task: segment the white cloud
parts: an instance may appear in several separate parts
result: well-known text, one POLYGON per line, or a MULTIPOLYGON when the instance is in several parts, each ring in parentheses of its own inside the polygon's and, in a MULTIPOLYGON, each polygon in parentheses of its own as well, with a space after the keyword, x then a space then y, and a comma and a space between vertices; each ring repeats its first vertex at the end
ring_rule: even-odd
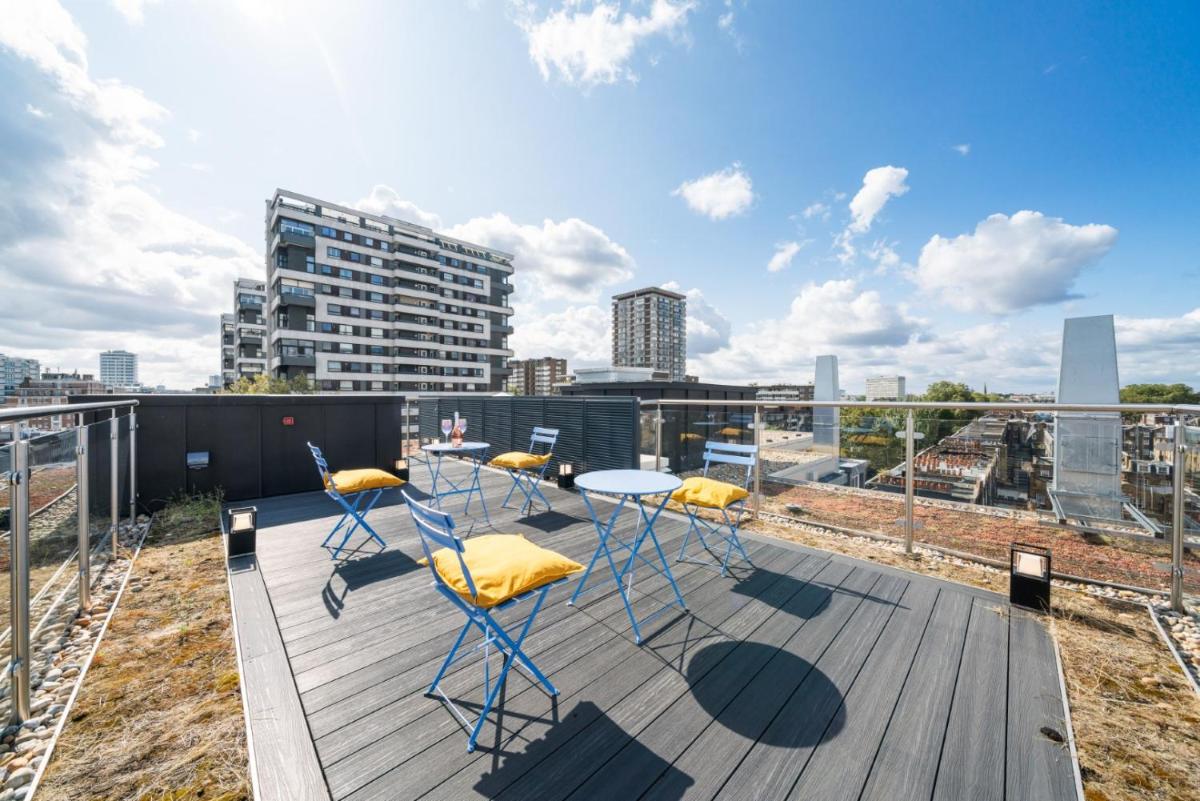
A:
POLYGON ((1025 210, 1012 215, 995 214, 980 222, 972 234, 963 234, 951 239, 935 235, 923 246, 913 278, 921 289, 939 297, 955 309, 1000 314, 1038 305, 1056 303, 1073 298, 1072 287, 1081 273, 1099 261, 1115 244, 1118 233, 1112 226, 1097 224, 1076 226, 1038 212, 1025 210))
POLYGON ((673 191, 671 195, 681 197, 692 211, 705 215, 714 220, 718 220, 742 214, 750 207, 754 200, 754 194, 750 177, 736 161, 731 166, 690 181, 686 181, 673 191))
POLYGON ((880 351, 892 352, 904 346, 925 330, 925 323, 911 316, 903 307, 886 302, 877 291, 864 289, 855 280, 832 280, 821 284, 809 283, 797 294, 783 318, 762 320, 731 336, 728 346, 697 358, 694 368, 704 380, 735 381, 758 380, 798 380, 803 375, 811 375, 813 361, 819 353, 837 353, 852 361, 855 354, 861 358, 880 351))
POLYGON ((189 169, 197 172, 206 173, 211 173, 213 169, 212 165, 205 162, 185 162, 181 165, 189 169))
POLYGON ((640 16, 633 10, 623 12, 618 2, 594 2, 588 11, 579 2, 567 2, 538 21, 530 7, 523 7, 517 22, 527 37, 529 54, 546 81, 555 73, 565 82, 588 87, 600 84, 611 84, 621 80, 636 81, 638 76, 631 65, 635 50, 647 40, 660 35, 677 40, 685 31, 689 14, 695 7, 693 0, 653 0, 646 15, 640 16))
POLYGON ((434 229, 440 229, 443 224, 438 214, 423 210, 410 200, 405 199, 392 187, 382 184, 376 184, 368 195, 352 203, 344 204, 369 213, 390 217, 434 229))
POLYGON ((971 147, 969 143, 965 143, 961 144, 955 145, 954 144, 953 149, 961 155, 965 157, 970 154, 971 147))
POLYGON ((881 239, 877 241, 867 250, 865 255, 875 264, 875 273, 883 274, 901 264, 900 256, 894 249, 893 244, 881 239))
POLYGON ((732 328, 730 320, 706 299, 700 289, 696 288, 685 290, 674 280, 661 285, 665 289, 685 294, 687 298, 686 316, 687 354, 689 358, 711 353, 729 345, 732 328))
POLYGON ((597 304, 570 306, 560 311, 546 313, 531 304, 514 304, 515 313, 512 319, 514 332, 510 339, 510 345, 518 358, 536 358, 551 356, 568 359, 568 368, 604 366, 611 362, 611 320, 606 310, 597 304))
POLYGON ((186 130, 186 135, 190 143, 197 143, 202 137, 202 132, 194 128, 190 128, 186 130))
POLYGON ((785 242, 777 243, 775 251, 768 263, 767 268, 769 272, 778 272, 783 270, 790 266, 794 258, 804 246, 807 242, 787 241, 785 242))
POLYGON ((219 368, 217 316, 230 302, 232 281, 236 276, 262 274, 262 256, 243 242, 172 211, 147 188, 145 178, 155 165, 150 153, 163 142, 155 127, 167 112, 134 88, 117 81, 92 78, 88 67, 85 36, 59 4, 46 2, 12 5, 0 30, 0 72, 14 91, 0 100, 0 136, 10 157, 0 164, 0 183, 12 189, 0 199, 0 283, 23 300, 6 308, 7 350, 41 359, 46 365, 95 371, 98 351, 114 346, 139 352, 144 380, 184 388, 197 385, 219 368), (28 103, 46 112, 45 118, 15 113, 28 103))
POLYGON ((908 192, 909 188, 905 182, 908 175, 908 169, 888 165, 871 169, 864 175, 862 187, 851 200, 849 206, 853 218, 848 229, 855 234, 864 233, 869 230, 874 220, 890 198, 900 196, 908 192))
POLYGON ((146 6, 154 4, 159 0, 111 0, 113 7, 129 24, 140 25, 144 23, 144 14, 146 6))
POLYGON ((578 218, 569 218, 559 222, 547 218, 541 225, 519 224, 500 212, 487 217, 475 218, 446 230, 447 235, 512 253, 518 266, 513 277, 518 298, 525 304, 543 299, 596 300, 603 288, 632 278, 635 267, 634 260, 624 247, 611 239, 600 229, 578 218))
POLYGON ((831 211, 828 205, 822 202, 814 202, 805 208, 802 213, 803 219, 813 219, 818 218, 824 221, 828 221, 830 217, 831 211))
POLYGON ((33 116, 40 119, 44 119, 49 116, 46 111, 32 104, 27 103, 25 108, 28 113, 33 116))

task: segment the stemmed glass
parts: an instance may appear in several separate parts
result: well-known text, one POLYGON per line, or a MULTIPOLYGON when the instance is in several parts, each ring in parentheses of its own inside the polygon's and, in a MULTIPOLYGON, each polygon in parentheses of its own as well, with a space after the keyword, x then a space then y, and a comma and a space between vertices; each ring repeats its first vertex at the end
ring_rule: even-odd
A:
POLYGON ((442 419, 440 423, 440 427, 444 437, 445 437, 447 442, 449 441, 449 436, 452 430, 453 426, 452 420, 448 419, 442 419))
POLYGON ((467 418, 460 417, 458 422, 460 434, 465 438, 467 430, 467 418))

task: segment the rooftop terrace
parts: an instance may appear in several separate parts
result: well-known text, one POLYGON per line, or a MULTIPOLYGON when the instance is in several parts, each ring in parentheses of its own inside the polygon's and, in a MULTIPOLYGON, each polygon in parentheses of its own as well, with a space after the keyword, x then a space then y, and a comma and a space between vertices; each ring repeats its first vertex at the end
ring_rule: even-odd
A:
MULTIPOLYGON (((1054 735, 1068 733, 1054 648, 1043 622, 987 592, 746 533, 744 537, 755 567, 737 567, 728 578, 693 563, 672 564, 691 613, 659 616, 642 646, 636 646, 612 583, 568 608, 569 586, 552 593, 531 637, 529 652, 562 693, 552 699, 515 670, 472 755, 466 752, 466 733, 446 707, 424 693, 460 622, 448 603, 432 590, 409 515, 396 494, 371 514, 388 547, 365 544, 334 562, 319 544, 337 517, 334 505, 320 492, 259 499, 257 554, 230 563, 257 791, 263 799, 692 799, 1076 799, 1072 752, 1054 735)), ((596 546, 596 532, 578 494, 546 488, 555 510, 521 519, 498 504, 510 484, 505 474, 482 472, 493 526, 474 518, 474 535, 493 530, 516 533, 585 563, 596 546)), ((447 691, 467 707, 480 702, 480 665, 465 659, 446 680, 447 691)), ((683 519, 665 512, 657 530, 668 555, 683 534, 683 519)), ((666 583, 643 579, 640 589, 665 601, 666 583)), ((414 486, 428 487, 423 466, 415 465, 414 486)))

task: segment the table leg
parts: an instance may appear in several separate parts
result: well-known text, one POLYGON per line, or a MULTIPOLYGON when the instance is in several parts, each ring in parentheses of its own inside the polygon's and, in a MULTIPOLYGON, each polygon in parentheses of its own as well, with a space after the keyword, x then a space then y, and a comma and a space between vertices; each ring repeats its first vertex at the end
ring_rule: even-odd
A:
POLYGON ((601 554, 604 553, 612 569, 614 577, 620 586, 620 579, 617 575, 616 569, 607 546, 608 537, 612 531, 618 516, 625 503, 626 498, 623 496, 615 508, 606 525, 602 525, 586 491, 580 488, 580 493, 591 516, 598 535, 599 542, 588 565, 580 579, 568 605, 573 605, 583 590, 587 580, 601 554))
MULTIPOLYGON (((641 540, 648 535, 652 542, 662 565, 663 572, 667 578, 682 609, 687 612, 686 604, 671 571, 654 530, 654 525, 670 497, 667 493, 651 517, 646 520, 646 525, 643 531, 641 540)), ((639 504, 642 517, 646 518, 645 506, 639 504)), ((635 543, 635 550, 640 543, 635 543)))

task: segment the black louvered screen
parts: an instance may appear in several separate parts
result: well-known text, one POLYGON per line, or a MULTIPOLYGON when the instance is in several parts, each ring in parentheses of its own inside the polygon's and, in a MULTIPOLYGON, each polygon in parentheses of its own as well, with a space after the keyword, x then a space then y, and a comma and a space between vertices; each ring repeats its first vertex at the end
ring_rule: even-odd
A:
POLYGON ((602 469, 633 469, 638 468, 639 404, 635 397, 450 397, 420 399, 419 430, 423 441, 441 439, 440 419, 453 418, 455 411, 469 420, 467 439, 487 441, 490 445, 488 458, 504 452, 528 450, 533 427, 540 426, 559 429, 559 436, 550 470, 550 474, 557 473, 557 463, 570 462, 577 473, 602 469))

